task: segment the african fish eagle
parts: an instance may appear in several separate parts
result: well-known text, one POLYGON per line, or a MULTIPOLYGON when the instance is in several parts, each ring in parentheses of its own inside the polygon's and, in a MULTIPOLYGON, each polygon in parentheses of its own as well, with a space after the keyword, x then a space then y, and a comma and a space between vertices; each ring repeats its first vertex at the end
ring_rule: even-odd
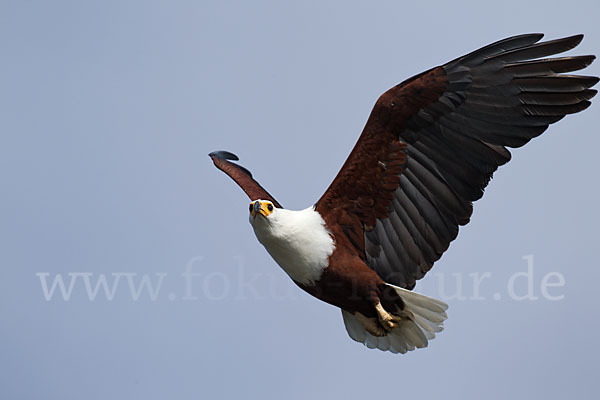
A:
POLYGON ((595 59, 593 55, 545 58, 574 48, 581 42, 583 34, 540 43, 543 34, 525 34, 504 39, 410 78, 387 91, 379 97, 355 146, 336 177, 317 203, 301 211, 285 210, 252 176, 248 170, 234 162, 238 157, 226 151, 212 152, 210 156, 215 165, 233 179, 250 198, 249 219, 259 242, 297 285, 310 294, 341 309, 345 326, 351 338, 372 348, 399 353, 425 347, 443 328, 447 306, 444 302, 413 292, 416 281, 423 278, 457 236, 459 226, 467 224, 472 214, 472 203, 479 199, 496 169, 511 159, 508 149, 522 146, 568 114, 577 113, 587 108, 597 91, 591 88, 600 80, 596 77, 564 74, 587 67, 595 59))

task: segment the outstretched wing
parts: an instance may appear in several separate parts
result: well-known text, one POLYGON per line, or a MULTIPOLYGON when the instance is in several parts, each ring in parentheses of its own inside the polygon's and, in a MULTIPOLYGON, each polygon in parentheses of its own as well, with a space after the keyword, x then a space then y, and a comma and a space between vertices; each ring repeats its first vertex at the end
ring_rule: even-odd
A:
POLYGON ((215 166, 233 179, 248 196, 252 200, 262 199, 271 201, 277 208, 283 208, 258 182, 254 180, 251 173, 245 168, 239 165, 229 161, 229 160, 238 161, 239 159, 235 154, 225 151, 216 151, 209 154, 215 166))
POLYGON ((509 161, 511 156, 506 147, 520 147, 566 115, 586 109, 597 90, 589 89, 599 78, 561 74, 587 67, 595 57, 587 56, 541 59, 574 48, 582 39, 582 35, 538 43, 543 34, 526 34, 505 39, 411 78, 387 91, 379 98, 357 143, 337 176, 315 206, 329 225, 337 224, 368 265, 388 282, 406 288, 412 288, 441 256, 458 234, 458 226, 467 224, 472 213, 472 202, 479 199, 496 169, 509 161))

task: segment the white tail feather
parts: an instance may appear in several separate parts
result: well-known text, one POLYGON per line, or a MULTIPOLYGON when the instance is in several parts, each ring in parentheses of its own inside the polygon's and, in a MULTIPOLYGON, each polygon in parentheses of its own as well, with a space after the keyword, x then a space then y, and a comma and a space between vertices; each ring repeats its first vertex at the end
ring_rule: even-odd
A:
POLYGON ((398 327, 394 328, 385 336, 372 336, 355 315, 342 309, 342 314, 347 332, 352 339, 365 345, 370 348, 377 348, 383 351, 390 351, 394 353, 404 353, 419 348, 427 347, 428 341, 435 338, 435 333, 443 331, 443 322, 447 317, 446 311, 448 307, 444 302, 430 297, 388 284, 388 286, 392 287, 402 299, 405 305, 404 311, 411 318, 401 322, 398 327))

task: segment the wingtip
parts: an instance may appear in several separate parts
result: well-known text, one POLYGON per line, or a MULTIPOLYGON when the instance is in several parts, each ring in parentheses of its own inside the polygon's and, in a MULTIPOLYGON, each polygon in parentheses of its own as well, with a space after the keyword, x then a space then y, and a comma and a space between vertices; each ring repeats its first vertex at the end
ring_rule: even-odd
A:
POLYGON ((580 44, 583 39, 584 35, 582 34, 577 34, 575 35, 570 36, 560 39, 556 39, 556 41, 566 41, 570 42, 570 49, 574 48, 580 44))
POLYGON ((218 151, 214 151, 208 154, 212 159, 213 157, 228 160, 239 161, 239 157, 232 153, 227 151, 220 150, 218 151))
MULTIPOLYGON (((577 43, 578 44, 583 40, 584 36, 584 34, 579 33, 581 34, 577 34, 554 39, 551 41, 560 41, 571 40, 577 43)), ((544 37, 546 35, 543 33, 532 33, 528 34, 525 35, 529 36, 533 37, 537 36, 540 39, 544 37)))
POLYGON ((532 33, 531 33, 519 35, 517 36, 524 37, 528 37, 535 38, 536 40, 536 42, 542 39, 545 35, 544 33, 538 32, 534 32, 532 33))
MULTIPOLYGON (((233 153, 222 150, 217 151, 209 152, 209 156, 213 161, 216 165, 216 161, 213 159, 218 159, 230 161, 239 161, 238 156, 233 153)), ((228 164, 233 165, 238 168, 242 171, 248 176, 253 177, 250 171, 244 167, 238 164, 234 163, 230 163, 228 164)))

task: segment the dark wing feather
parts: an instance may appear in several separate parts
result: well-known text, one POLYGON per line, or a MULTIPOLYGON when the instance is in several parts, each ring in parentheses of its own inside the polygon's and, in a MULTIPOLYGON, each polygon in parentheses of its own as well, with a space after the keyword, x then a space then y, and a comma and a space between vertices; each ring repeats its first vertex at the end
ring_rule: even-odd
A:
POLYGON ((597 90, 589 89, 598 82, 598 78, 561 74, 585 68, 593 61, 594 56, 583 56, 540 59, 575 48, 583 38, 582 34, 541 43, 542 34, 527 34, 504 39, 414 77, 385 92, 378 100, 356 145, 337 176, 315 206, 330 227, 342 220, 345 226, 353 225, 352 233, 361 230, 364 234, 364 243, 353 243, 367 264, 388 282, 410 289, 428 271, 457 236, 459 226, 468 223, 472 213, 472 202, 479 199, 496 169, 510 160, 511 156, 506 147, 519 147, 545 131, 549 125, 569 114, 581 111, 588 107, 597 90))
POLYGON ((251 173, 245 168, 235 163, 229 161, 229 160, 238 161, 239 159, 235 154, 225 151, 216 151, 209 154, 210 157, 216 167, 224 172, 233 179, 248 196, 252 200, 270 200, 277 208, 283 208, 258 182, 254 180, 251 173))

